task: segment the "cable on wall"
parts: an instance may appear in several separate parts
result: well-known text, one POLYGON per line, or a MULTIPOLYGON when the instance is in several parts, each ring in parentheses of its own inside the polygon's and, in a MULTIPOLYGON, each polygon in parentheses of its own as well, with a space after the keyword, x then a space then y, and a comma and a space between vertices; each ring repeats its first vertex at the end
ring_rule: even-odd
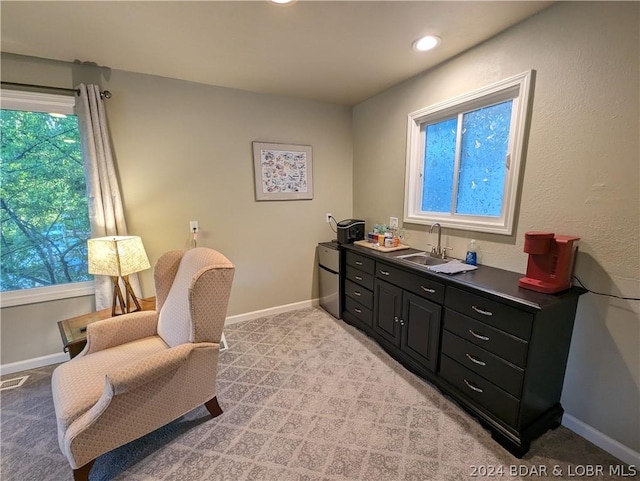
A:
POLYGON ((577 276, 574 275, 573 278, 577 281, 580 286, 581 287, 585 289, 589 292, 596 295, 611 297, 625 300, 640 301, 640 298, 634 297, 628 297, 620 296, 613 294, 596 292, 586 287, 580 280, 577 276))
MULTIPOLYGON (((337 228, 337 223, 336 219, 332 216, 329 216, 330 221, 333 221, 334 225, 335 223, 337 228)), ((337 233, 337 229, 329 222, 329 225, 333 232, 336 233, 337 233)))

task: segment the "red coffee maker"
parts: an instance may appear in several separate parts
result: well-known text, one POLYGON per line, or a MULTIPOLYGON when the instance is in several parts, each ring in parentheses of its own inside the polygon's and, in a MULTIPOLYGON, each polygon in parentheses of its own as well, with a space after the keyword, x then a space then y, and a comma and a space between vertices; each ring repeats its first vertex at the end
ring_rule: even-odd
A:
POLYGON ((525 233, 524 252, 529 253, 526 276, 519 279, 520 287, 544 293, 556 293, 571 288, 571 280, 577 245, 573 245, 581 238, 573 236, 556 235, 552 233, 531 231, 525 233))

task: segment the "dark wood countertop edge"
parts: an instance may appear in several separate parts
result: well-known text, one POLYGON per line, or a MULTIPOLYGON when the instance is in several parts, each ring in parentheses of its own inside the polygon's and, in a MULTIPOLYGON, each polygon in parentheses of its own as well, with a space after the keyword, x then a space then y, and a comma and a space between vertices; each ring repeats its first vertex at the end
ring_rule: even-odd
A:
POLYGON ((498 300, 506 301, 533 311, 537 311, 548 305, 554 304, 566 296, 578 296, 588 292, 583 288, 575 286, 568 290, 557 294, 545 294, 512 286, 521 295, 515 295, 474 280, 474 274, 482 269, 486 272, 490 271, 493 276, 499 276, 501 272, 515 279, 524 276, 524 274, 490 266, 478 265, 479 269, 474 271, 452 275, 432 272, 425 266, 421 266, 411 262, 398 259, 399 256, 426 251, 413 248, 385 253, 377 250, 351 244, 345 244, 341 246, 347 250, 387 262, 410 272, 423 274, 432 279, 453 287, 467 288, 483 292, 498 300))

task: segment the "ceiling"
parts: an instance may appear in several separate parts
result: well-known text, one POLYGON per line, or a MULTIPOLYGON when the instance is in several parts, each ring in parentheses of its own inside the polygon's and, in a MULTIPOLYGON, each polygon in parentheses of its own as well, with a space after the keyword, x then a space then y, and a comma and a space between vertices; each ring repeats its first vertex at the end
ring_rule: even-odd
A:
POLYGON ((446 60, 478 44, 554 3, 526 1, 301 1, 285 7, 265 1, 81 1, 4 1, 0 2, 1 20, 1 50, 5 52, 65 61, 92 62, 105 67, 263 93, 292 96, 346 105, 354 105, 446 60), (442 44, 432 52, 416 52, 411 47, 413 41, 425 34, 440 35, 442 44))

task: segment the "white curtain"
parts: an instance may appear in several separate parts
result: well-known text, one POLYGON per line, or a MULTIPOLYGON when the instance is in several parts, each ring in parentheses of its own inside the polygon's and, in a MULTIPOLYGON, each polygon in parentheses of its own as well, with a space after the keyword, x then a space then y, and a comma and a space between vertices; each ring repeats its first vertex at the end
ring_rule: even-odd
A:
MULTIPOLYGON (((113 160, 104 105, 98 85, 79 84, 79 97, 76 103, 76 111, 83 150, 84 164, 89 205, 89 214, 92 238, 116 235, 128 235, 118 181, 113 160)), ((106 276, 95 276, 95 292, 96 310, 112 307, 112 288, 111 279, 106 276)), ((133 274, 128 277, 136 295, 141 295, 137 275, 133 274)))

